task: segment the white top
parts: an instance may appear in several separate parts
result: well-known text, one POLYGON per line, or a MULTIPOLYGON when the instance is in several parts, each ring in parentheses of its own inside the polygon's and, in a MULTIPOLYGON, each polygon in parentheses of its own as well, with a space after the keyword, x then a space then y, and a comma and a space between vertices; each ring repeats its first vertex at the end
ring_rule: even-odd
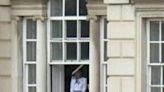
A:
POLYGON ((71 84, 70 88, 70 92, 78 91, 85 92, 86 92, 87 84, 87 79, 83 77, 80 78, 76 80, 76 79, 77 78, 73 77, 72 77, 71 82, 70 86, 71 84))

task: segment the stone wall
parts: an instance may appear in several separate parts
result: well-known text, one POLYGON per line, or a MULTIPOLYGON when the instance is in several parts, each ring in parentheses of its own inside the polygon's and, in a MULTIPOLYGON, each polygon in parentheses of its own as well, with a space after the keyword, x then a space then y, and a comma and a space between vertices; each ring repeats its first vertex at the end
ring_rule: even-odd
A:
POLYGON ((108 54, 109 58, 108 65, 108 76, 109 74, 108 83, 108 92, 135 92, 135 78, 136 72, 135 74, 136 60, 136 51, 135 46, 136 46, 135 22, 135 18, 134 5, 130 4, 129 0, 104 0, 105 4, 107 4, 107 10, 108 30, 108 37, 109 41, 108 46, 108 54))
POLYGON ((0 0, 0 92, 11 92, 11 61, 12 63, 11 58, 11 19, 10 4, 10 0, 0 0))

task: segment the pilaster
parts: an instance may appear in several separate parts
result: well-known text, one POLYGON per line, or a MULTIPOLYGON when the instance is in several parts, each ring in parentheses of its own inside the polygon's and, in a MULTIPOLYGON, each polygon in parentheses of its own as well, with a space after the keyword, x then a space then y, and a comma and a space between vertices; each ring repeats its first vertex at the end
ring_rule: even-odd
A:
POLYGON ((90 19, 90 69, 89 69, 90 77, 89 84, 90 82, 89 91, 92 92, 100 92, 100 30, 99 19, 95 16, 91 16, 90 19))
POLYGON ((46 39, 45 41, 46 37, 46 30, 45 23, 44 19, 46 19, 42 16, 35 16, 34 19, 36 19, 37 23, 37 67, 36 71, 37 79, 36 77, 37 81, 37 92, 46 92, 46 82, 47 84, 46 79, 46 64, 47 66, 46 59, 46 39))

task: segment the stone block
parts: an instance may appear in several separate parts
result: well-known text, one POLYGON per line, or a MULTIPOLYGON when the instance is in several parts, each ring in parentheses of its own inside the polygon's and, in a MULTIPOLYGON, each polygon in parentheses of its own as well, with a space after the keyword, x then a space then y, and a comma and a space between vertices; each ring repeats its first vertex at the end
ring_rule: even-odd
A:
POLYGON ((0 75, 0 92, 11 92, 11 78, 9 77, 1 77, 0 75))
POLYGON ((109 5, 111 6, 107 6, 107 20, 110 20, 108 21, 113 20, 120 20, 121 18, 121 5, 109 5))
POLYGON ((122 8, 122 14, 120 15, 122 15, 121 19, 124 20, 134 20, 135 18, 134 6, 132 5, 123 5, 122 8))
POLYGON ((0 58, 9 58, 11 55, 10 56, 11 52, 10 54, 11 50, 11 42, 9 41, 0 41, 0 58))
POLYGON ((121 78, 122 80, 122 91, 120 92, 135 92, 135 82, 134 77, 123 77, 121 78))
POLYGON ((11 11, 9 7, 4 7, 0 6, 0 22, 9 22, 11 19, 11 11))
POLYGON ((118 59, 116 59, 112 58, 114 59, 109 59, 108 66, 108 75, 113 76, 122 75, 120 76, 129 75, 134 75, 135 67, 134 59, 120 59, 122 58, 118 59))
POLYGON ((1 75, 5 76, 3 75, 7 76, 11 75, 11 64, 10 59, 1 59, 0 57, 0 77, 1 75))
POLYGON ((115 39, 131 39, 135 38, 135 29, 134 22, 109 22, 107 26, 108 26, 108 32, 109 30, 108 34, 108 38, 115 39))
POLYGON ((122 46, 121 44, 122 49, 121 47, 122 52, 121 50, 121 56, 124 57, 135 57, 135 42, 132 40, 127 41, 129 40, 125 41, 123 41, 121 42, 122 46))
POLYGON ((6 40, 11 38, 11 31, 10 33, 11 29, 11 23, 7 22, 0 22, 0 40, 6 40))
POLYGON ((112 57, 120 57, 121 55, 121 42, 117 40, 111 40, 106 44, 108 44, 107 47, 108 52, 107 50, 107 56, 112 57))
POLYGON ((129 3, 129 0, 104 0, 104 3, 109 4, 125 4, 129 3))
POLYGON ((0 5, 10 5, 10 1, 12 0, 0 0, 0 5))
POLYGON ((109 78, 108 79, 108 92, 120 92, 121 88, 121 78, 119 77, 111 77, 109 78))

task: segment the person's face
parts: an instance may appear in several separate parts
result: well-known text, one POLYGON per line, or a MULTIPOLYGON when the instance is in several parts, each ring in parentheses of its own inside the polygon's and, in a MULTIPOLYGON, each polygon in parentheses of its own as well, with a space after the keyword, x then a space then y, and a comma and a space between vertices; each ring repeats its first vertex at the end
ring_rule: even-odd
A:
POLYGON ((80 78, 81 76, 81 71, 77 71, 75 74, 76 79, 77 78, 80 78))

